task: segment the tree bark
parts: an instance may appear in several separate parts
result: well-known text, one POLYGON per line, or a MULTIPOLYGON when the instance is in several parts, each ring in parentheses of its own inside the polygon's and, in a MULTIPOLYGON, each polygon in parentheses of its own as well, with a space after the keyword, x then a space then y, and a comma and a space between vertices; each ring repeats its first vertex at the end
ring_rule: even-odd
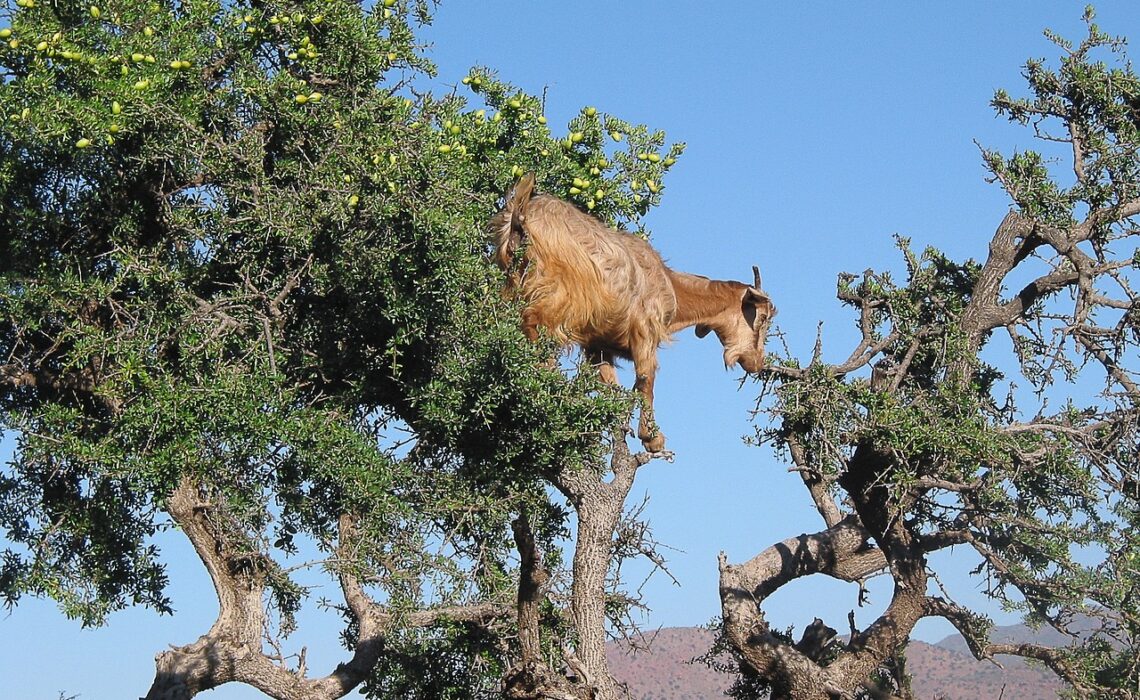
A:
POLYGON ((616 700, 619 696, 619 687, 610 674, 606 652, 606 581, 613 553, 613 539, 638 468, 662 453, 630 453, 623 433, 616 431, 612 439, 611 480, 605 481, 602 474, 587 468, 564 469, 550 476, 552 482, 574 507, 577 515, 577 526, 574 557, 572 562, 571 613, 576 635, 574 649, 564 649, 571 672, 579 676, 580 687, 588 689, 586 697, 598 700, 616 700))
POLYGON ((763 601, 782 586, 800 577, 823 573, 848 581, 857 581, 885 568, 886 562, 880 550, 870 545, 870 535, 854 516, 848 516, 843 521, 819 533, 794 537, 772 546, 744 564, 730 565, 722 553, 720 560, 720 591, 724 629, 730 641, 751 667, 775 684, 776 697, 801 698, 826 698, 843 684, 808 655, 772 634, 761 609, 763 601))
POLYGON ((597 696, 602 700, 617 696, 616 686, 610 674, 606 656, 605 613, 606 592, 605 587, 612 548, 612 541, 624 501, 614 502, 616 495, 600 490, 587 492, 578 504, 578 528, 572 567, 572 614, 577 635, 575 652, 587 677, 585 683, 596 688, 597 696))

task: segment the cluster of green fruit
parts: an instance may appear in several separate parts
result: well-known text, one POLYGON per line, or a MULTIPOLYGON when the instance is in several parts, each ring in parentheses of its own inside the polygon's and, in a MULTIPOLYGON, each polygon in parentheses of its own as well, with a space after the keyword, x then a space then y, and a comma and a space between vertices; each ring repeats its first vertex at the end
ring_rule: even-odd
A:
MULTIPOLYGON (((537 172, 541 183, 607 220, 634 223, 655 202, 662 191, 661 178, 683 149, 683 143, 666 150, 663 135, 603 114, 594 106, 586 106, 570 122, 564 136, 553 136, 547 126, 541 101, 497 80, 489 71, 476 67, 460 81, 484 99, 487 108, 499 110, 490 123, 497 128, 483 137, 494 142, 497 153, 480 152, 494 163, 499 163, 512 180, 531 170, 537 172), (607 133, 614 143, 627 142, 610 155, 605 137, 607 133)), ((481 116, 485 110, 475 112, 481 116)))
POLYGON ((57 56, 66 60, 88 64, 93 66, 97 64, 97 59, 93 56, 85 56, 82 52, 61 48, 62 36, 62 32, 55 32, 50 38, 38 41, 34 47, 36 51, 43 54, 49 58, 54 58, 57 56))
MULTIPOLYGON (((123 111, 123 105, 117 100, 113 100, 111 106, 111 112, 113 120, 107 127, 107 134, 105 138, 106 143, 110 144, 114 144, 114 137, 121 132, 122 127, 118 120, 123 111)), ((75 147, 79 149, 86 149, 92 145, 92 141, 85 137, 78 139, 75 143, 75 147)))
POLYGON ((347 18, 348 9, 339 3, 269 4, 263 9, 242 4, 189 3, 180 10, 160 2, 81 4, 65 21, 43 0, 18 3, 24 11, 11 13, 11 26, 0 29, 0 67, 26 66, 32 76, 0 94, 0 120, 24 138, 75 154, 77 167, 96 167, 101 159, 159 146, 174 154, 188 151, 175 145, 202 145, 193 135, 215 128, 243 128, 249 125, 216 118, 239 105, 249 105, 250 113, 274 113, 280 134, 278 172, 283 173, 300 163, 312 170, 306 181, 333 173, 337 187, 322 189, 314 201, 327 203, 330 216, 345 216, 346 207, 400 207, 400 197, 423 179, 418 163, 429 162, 436 172, 469 172, 482 165, 471 152, 486 148, 492 130, 474 125, 505 122, 503 114, 457 115, 436 135, 438 109, 425 116, 421 106, 432 98, 388 98, 402 117, 374 107, 372 114, 404 134, 390 151, 373 141, 363 154, 348 155, 366 141, 347 134, 363 133, 355 114, 358 102, 343 101, 330 85, 341 85, 379 75, 401 59, 414 71, 420 66, 410 30, 402 26, 402 2, 377 0, 375 5, 391 19, 371 24, 365 36, 347 18), (306 134, 329 128, 344 129, 343 146, 319 167, 297 155, 310 150, 306 134), (366 158, 376 155, 371 169, 366 158), (349 36, 360 38, 346 45, 349 36))
MULTIPOLYGON (((651 193, 656 194, 662 190, 661 185, 652 179, 647 179, 643 182, 639 180, 635 179, 630 181, 630 186, 631 190, 637 193, 642 189, 642 185, 650 191, 651 193)), ((634 196, 640 196, 639 194, 634 196)))
POLYGON ((475 110, 443 117, 438 133, 445 142, 437 148, 438 152, 466 155, 473 150, 486 155, 489 149, 493 150, 502 135, 503 129, 519 127, 524 135, 531 135, 531 121, 542 125, 546 125, 546 118, 540 114, 536 115, 524 107, 530 106, 526 96, 520 95, 514 98, 502 109, 489 115, 484 107, 475 110), (466 128, 462 126, 460 122, 466 123, 466 128))
POLYGON ((309 36, 307 35, 301 39, 299 47, 294 51, 288 53, 287 56, 290 60, 302 60, 318 58, 320 54, 318 53, 309 36))
POLYGON ((598 202, 606 196, 606 191, 600 187, 592 192, 588 191, 592 184, 591 180, 574 177, 571 186, 567 189, 570 196, 584 195, 589 198, 586 201, 586 205, 589 210, 594 210, 598 202))
MULTIPOLYGON (((271 15, 267 20, 270 25, 286 24, 295 24, 299 25, 305 21, 306 17, 303 12, 298 11, 292 14, 277 14, 271 15)), ((315 15, 307 19, 314 25, 318 25, 322 23, 324 18, 323 15, 315 15)))
MULTIPOLYGON (((533 121, 544 127, 547 123, 547 118, 542 114, 541 106, 536 99, 522 93, 516 93, 499 106, 501 110, 493 118, 496 122, 500 120, 504 112, 512 119, 527 128, 526 123, 533 121)), ((483 78, 476 76, 470 79, 470 84, 477 93, 477 88, 483 84, 483 78)))
MULTIPOLYGON (((58 30, 30 45, 37 60, 45 61, 45 65, 62 65, 58 61, 83 66, 95 76, 101 76, 117 65, 122 76, 128 76, 133 67, 142 67, 155 64, 157 60, 153 54, 138 51, 123 55, 99 56, 86 53, 66 40, 62 31, 58 30)), ((7 48, 15 50, 22 46, 13 26, 0 29, 0 39, 5 40, 7 48)), ((114 144, 114 135, 119 133, 122 127, 116 119, 106 127, 105 142, 114 144)), ((88 149, 94 141, 85 135, 72 141, 77 149, 88 149)), ((170 62, 172 70, 184 70, 191 67, 191 62, 181 59, 176 59, 170 62)), ((9 116, 10 119, 24 121, 28 119, 31 110, 25 107, 9 116)), ((102 21, 103 13, 99 6, 93 5, 88 8, 88 13, 92 19, 102 21)), ((132 84, 135 90, 147 90, 151 85, 151 78, 143 78, 132 84)), ((112 115, 116 117, 122 113, 122 107, 118 101, 113 101, 112 115)), ((156 31, 147 25, 141 32, 145 37, 153 37, 156 31)), ((35 2, 23 2, 18 5, 25 9, 35 7, 35 2)))
MULTIPOLYGON (((399 162, 398 156, 390 152, 385 159, 381 154, 377 153, 372 155, 371 161, 374 166, 378 166, 387 161, 388 166, 395 167, 399 162)), ((388 192, 394 194, 398 191, 398 185, 393 179, 383 179, 383 183, 388 192)), ((374 182, 380 182, 381 178, 378 174, 370 175, 370 179, 374 182)))
MULTIPOLYGON (((636 156, 638 160, 654 163, 663 162, 661 156, 655 152, 639 152, 636 156)), ((665 166, 671 166, 676 162, 675 158, 667 157, 663 161, 665 166)))

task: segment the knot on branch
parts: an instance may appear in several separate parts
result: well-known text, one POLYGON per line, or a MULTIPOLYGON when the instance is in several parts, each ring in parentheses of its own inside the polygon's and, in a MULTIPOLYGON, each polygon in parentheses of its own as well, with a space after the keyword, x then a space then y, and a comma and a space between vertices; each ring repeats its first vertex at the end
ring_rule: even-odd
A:
POLYGON ((532 700, 536 698, 548 698, 552 700, 596 700, 598 696, 597 689, 589 683, 580 675, 576 675, 572 678, 565 674, 558 673, 539 660, 533 659, 524 661, 506 672, 503 682, 503 696, 508 699, 521 700, 532 700))
POLYGON ((821 619, 817 617, 806 627, 800 640, 794 645, 795 649, 816 663, 821 663, 827 655, 833 642, 837 636, 837 630, 829 626, 821 619))

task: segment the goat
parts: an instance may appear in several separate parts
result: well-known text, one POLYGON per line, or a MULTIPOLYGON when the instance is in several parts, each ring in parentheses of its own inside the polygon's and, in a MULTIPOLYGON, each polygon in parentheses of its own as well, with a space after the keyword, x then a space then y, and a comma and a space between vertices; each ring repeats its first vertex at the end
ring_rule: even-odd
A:
POLYGON ((617 357, 633 360, 636 378, 634 387, 643 397, 638 435, 647 451, 663 451, 666 437, 658 430, 653 417, 653 392, 657 367, 657 348, 674 333, 694 325, 698 338, 714 331, 724 348, 725 368, 738 365, 748 373, 756 373, 764 366, 766 333, 775 309, 762 287, 759 269, 753 266, 755 284, 714 280, 669 269, 657 252, 641 237, 612 229, 569 203, 547 194, 534 194, 535 180, 532 172, 522 177, 507 196, 503 208, 490 219, 488 227, 495 249, 494 260, 508 275, 508 289, 523 298, 522 330, 530 340, 538 339, 540 326, 562 345, 580 345, 590 363, 596 366, 603 382, 618 384, 614 363, 617 357))

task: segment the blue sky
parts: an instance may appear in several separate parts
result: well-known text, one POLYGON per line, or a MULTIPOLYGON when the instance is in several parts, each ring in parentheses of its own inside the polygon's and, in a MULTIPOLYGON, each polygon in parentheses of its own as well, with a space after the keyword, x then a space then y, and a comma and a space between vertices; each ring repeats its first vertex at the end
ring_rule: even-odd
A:
MULTIPOLYGON (((891 235, 909 235, 917 248, 934 244, 956 258, 979 257, 1009 205, 1001 190, 985 182, 977 143, 1005 151, 1036 146, 1029 131, 996 118, 987 104, 996 87, 1022 94, 1021 66, 1028 57, 1055 58, 1058 50, 1041 35, 1045 27, 1079 40, 1083 3, 1054 1, 806 3, 784 2, 526 2, 445 0, 425 34, 440 69, 436 92, 451 89, 473 64, 486 65, 533 94, 547 88, 547 115, 552 125, 564 124, 584 105, 666 130, 670 141, 686 141, 689 148, 668 177, 663 204, 647 220, 654 242, 673 267, 718 278, 750 280, 750 266, 757 263, 780 313, 777 323, 794 355, 807 358, 822 320, 825 360, 845 359, 855 340, 853 322, 834 299, 836 274, 868 268, 902 270, 891 235)), ((703 624, 718 613, 716 556, 723 549, 731 562, 742 562, 776 541, 823 527, 798 479, 767 449, 743 445, 757 388, 723 369, 718 344, 685 333, 661 352, 656 414, 677 460, 644 467, 630 499, 650 498, 646 511, 658 539, 676 549, 669 558, 680 587, 658 575, 647 584, 648 627, 703 624)), ((188 547, 170 535, 172 593, 177 615, 163 619, 143 610, 117 613, 104 630, 81 630, 46 603, 28 600, 0 621, 0 654, 7 693, 14 697, 56 700, 61 691, 89 700, 141 696, 153 676, 153 655, 170 644, 185 644, 205 631, 214 618, 214 595, 188 547)), ((804 625, 818 614, 840 629, 857 600, 855 587, 811 579, 776 593, 765 607, 774 626, 804 625)), ((309 610, 291 644, 308 647, 309 668, 324 674, 343 658, 331 619, 309 610)), ((1097 3, 1099 24, 1111 33, 1127 34, 1140 28, 1140 4, 1132 0, 1097 3)), ((978 583, 961 574, 971 563, 961 556, 948 563, 943 583, 965 603, 978 602, 978 583)), ((884 580, 871 583, 872 606, 855 611, 861 625, 870 621, 890 595, 884 580)), ((251 689, 229 686, 203 696, 214 700, 262 697, 251 689)), ((923 623, 917 636, 935 641, 949 632, 945 624, 923 623)), ((991 608, 1000 623, 1015 620, 991 608)))

